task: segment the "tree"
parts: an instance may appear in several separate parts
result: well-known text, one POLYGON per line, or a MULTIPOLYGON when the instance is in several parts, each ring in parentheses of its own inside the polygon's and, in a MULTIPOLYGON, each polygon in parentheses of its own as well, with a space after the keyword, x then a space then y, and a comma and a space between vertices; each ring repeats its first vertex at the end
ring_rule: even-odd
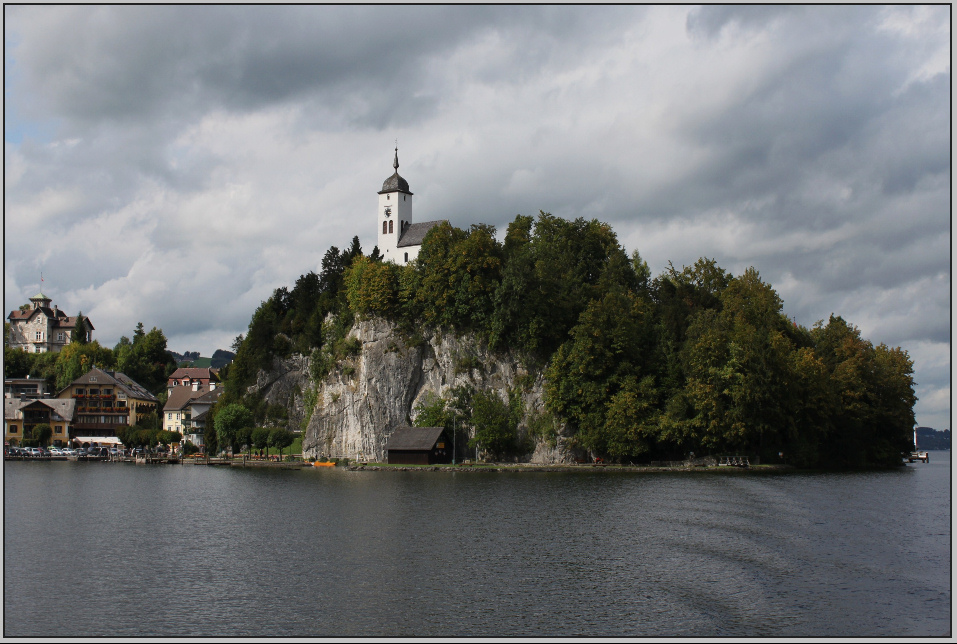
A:
POLYGON ((87 343, 70 343, 59 352, 55 365, 55 390, 61 390, 95 366, 108 369, 114 367, 114 354, 110 349, 100 346, 97 340, 87 343))
POLYGON ((269 436, 270 445, 279 449, 281 458, 283 449, 291 445, 295 439, 293 433, 283 428, 278 427, 271 430, 269 436))
POLYGON ((344 278, 346 295, 351 309, 361 318, 376 316, 395 318, 398 313, 397 303, 400 268, 393 263, 376 262, 364 256, 360 256, 354 259, 350 268, 346 270, 344 278))
POLYGON ((239 404, 234 403, 226 405, 215 414, 215 425, 218 442, 224 449, 228 447, 234 450, 239 445, 238 441, 245 437, 240 431, 253 425, 253 416, 247 408, 239 404))
POLYGON ((71 340, 70 344, 82 344, 88 342, 90 337, 90 332, 92 328, 87 318, 79 311, 74 327, 71 331, 71 340))
POLYGON ((167 339, 160 329, 153 327, 148 333, 144 332, 142 322, 139 322, 135 330, 132 342, 124 336, 114 349, 117 369, 151 392, 157 394, 165 389, 167 378, 176 369, 176 362, 171 352, 167 351, 167 339))
POLYGON ((52 433, 52 429, 49 424, 42 423, 34 426, 30 432, 30 437, 38 446, 43 447, 48 446, 52 433))
POLYGON ((29 374, 33 361, 30 356, 37 354, 30 354, 19 348, 14 348, 4 347, 4 378, 20 378, 25 377, 29 374))
POLYGON ((509 404, 504 401, 493 391, 477 391, 472 400, 472 416, 471 421, 475 431, 474 436, 467 445, 472 448, 479 446, 490 454, 494 460, 498 460, 517 451, 518 446, 517 427, 518 421, 509 404))
POLYGON ((270 437, 271 429, 264 427, 256 427, 251 434, 251 442, 254 447, 259 450, 266 450, 270 444, 270 437))

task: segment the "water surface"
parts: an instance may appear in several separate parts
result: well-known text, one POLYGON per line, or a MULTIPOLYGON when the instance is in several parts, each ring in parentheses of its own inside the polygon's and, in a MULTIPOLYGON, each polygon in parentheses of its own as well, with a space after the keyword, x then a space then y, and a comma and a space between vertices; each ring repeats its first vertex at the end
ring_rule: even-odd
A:
POLYGON ((897 471, 848 474, 759 475, 736 473, 520 473, 354 472, 329 468, 281 471, 193 466, 52 462, 4 463, 4 635, 9 637, 250 636, 725 636, 908 637, 948 635, 951 631, 950 453, 932 451, 930 464, 915 463, 897 471))

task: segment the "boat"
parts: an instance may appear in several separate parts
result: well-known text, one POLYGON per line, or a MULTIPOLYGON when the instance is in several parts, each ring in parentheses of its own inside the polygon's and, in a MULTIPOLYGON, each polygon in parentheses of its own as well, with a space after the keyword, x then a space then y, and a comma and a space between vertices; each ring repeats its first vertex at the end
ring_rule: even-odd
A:
POLYGON ((313 466, 316 467, 332 467, 336 466, 336 463, 331 461, 327 462, 314 461, 313 466))

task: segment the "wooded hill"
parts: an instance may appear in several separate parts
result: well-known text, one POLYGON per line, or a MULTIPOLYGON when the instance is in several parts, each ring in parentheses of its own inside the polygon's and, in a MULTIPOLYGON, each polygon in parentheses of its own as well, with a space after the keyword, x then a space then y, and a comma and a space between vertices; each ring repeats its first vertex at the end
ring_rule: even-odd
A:
POLYGON ((260 420, 270 410, 245 392, 260 369, 269 369, 273 358, 299 353, 312 356, 313 377, 318 381, 353 347, 345 337, 357 317, 381 316, 395 323, 412 342, 423 325, 457 334, 476 334, 495 350, 519 355, 531 372, 545 372, 547 413, 573 430, 576 447, 606 459, 637 462, 681 458, 688 454, 742 454, 804 466, 845 468, 900 464, 901 452, 912 450, 915 400, 912 362, 906 351, 868 342, 853 325, 834 315, 806 329, 782 314, 782 300, 753 267, 735 277, 707 258, 679 270, 672 266, 655 278, 637 252, 628 257, 609 225, 593 220, 566 221, 543 212, 538 217, 518 216, 509 225, 503 243, 496 240, 494 227, 476 224, 466 231, 444 223, 431 229, 414 264, 402 267, 362 253, 357 237, 345 252, 332 246, 323 258, 321 274, 303 274, 292 289, 279 288, 255 313, 229 372, 223 402, 244 402, 260 420))

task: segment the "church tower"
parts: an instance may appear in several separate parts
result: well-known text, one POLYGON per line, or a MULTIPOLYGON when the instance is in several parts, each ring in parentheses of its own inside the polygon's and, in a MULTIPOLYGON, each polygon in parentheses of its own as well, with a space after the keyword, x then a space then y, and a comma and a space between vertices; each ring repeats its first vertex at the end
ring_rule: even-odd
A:
POLYGON ((403 236, 403 232, 411 226, 412 212, 412 195, 410 191, 408 182, 397 173, 399 165, 396 148, 393 166, 395 170, 394 174, 384 181, 382 188, 378 193, 378 206, 376 220, 378 232, 378 247, 384 261, 392 261, 400 265, 405 265, 411 258, 407 257, 409 252, 399 252, 399 243, 403 236))

